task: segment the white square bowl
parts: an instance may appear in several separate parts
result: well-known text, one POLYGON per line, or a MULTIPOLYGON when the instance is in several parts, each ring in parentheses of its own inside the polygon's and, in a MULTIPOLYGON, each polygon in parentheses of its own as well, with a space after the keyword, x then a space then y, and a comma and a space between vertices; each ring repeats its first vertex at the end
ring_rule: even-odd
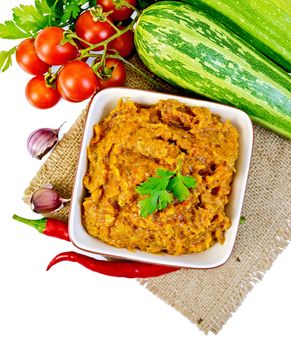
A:
POLYGON ((80 151, 80 155, 74 184, 69 221, 69 232, 72 243, 78 248, 87 252, 125 259, 172 266, 204 269, 217 267, 225 263, 231 254, 235 241, 240 218, 247 181, 251 157, 253 141, 253 129, 252 124, 247 114, 240 110, 228 106, 206 101, 155 92, 124 88, 109 88, 101 91, 92 99, 87 119, 80 151), (117 103, 120 98, 129 98, 135 102, 146 105, 150 105, 154 104, 160 100, 175 99, 189 106, 200 106, 209 108, 211 112, 220 116, 224 120, 228 119, 239 130, 239 157, 236 163, 236 167, 237 171, 233 179, 231 196, 226 211, 232 223, 230 228, 225 233, 225 243, 222 245, 217 243, 206 251, 198 253, 184 254, 178 256, 174 256, 167 254, 152 254, 138 250, 130 251, 124 248, 117 248, 109 245, 89 235, 81 223, 82 203, 85 194, 85 190, 83 184, 83 178, 87 171, 88 162, 87 159, 87 148, 93 135, 93 126, 97 123, 104 117, 108 115, 110 111, 116 107, 117 103))

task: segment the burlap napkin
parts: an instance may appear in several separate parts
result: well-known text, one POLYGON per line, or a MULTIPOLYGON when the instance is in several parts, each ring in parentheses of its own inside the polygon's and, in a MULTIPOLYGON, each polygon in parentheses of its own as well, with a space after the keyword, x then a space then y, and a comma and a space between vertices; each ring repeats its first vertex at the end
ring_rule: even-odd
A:
MULTIPOLYGON (((291 185, 290 167, 291 151, 290 142, 260 127, 255 127, 253 156, 243 210, 246 222, 240 226, 233 254, 225 265, 215 269, 207 270, 183 270, 160 277, 140 280, 140 283, 184 315, 206 333, 210 331, 217 333, 240 304, 246 295, 263 276, 264 272, 269 269, 278 255, 287 245, 291 238, 291 205, 290 201, 291 185)), ((43 184, 51 183, 65 197, 70 197, 78 158, 80 143, 87 112, 85 109, 70 130, 57 145, 25 191, 24 199, 27 203, 31 193, 43 184)), ((144 89, 153 89, 153 86, 136 74, 133 70, 128 70, 127 86, 144 89)), ((69 207, 67 206, 53 216, 67 221, 69 207)), ((175 92, 171 86, 163 84, 162 90, 169 92, 175 92)), ((133 62, 140 65, 139 61, 134 57, 133 62)))

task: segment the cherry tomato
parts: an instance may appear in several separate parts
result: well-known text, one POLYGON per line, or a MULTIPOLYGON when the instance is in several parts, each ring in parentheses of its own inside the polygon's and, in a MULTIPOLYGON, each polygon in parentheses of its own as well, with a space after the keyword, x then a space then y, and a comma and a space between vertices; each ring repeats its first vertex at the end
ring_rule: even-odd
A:
POLYGON ((89 65, 81 61, 75 61, 66 63, 60 72, 57 79, 57 88, 60 94, 65 97, 65 99, 74 101, 79 102, 84 100, 90 97, 95 93, 98 88, 97 76, 89 65))
POLYGON ((107 79, 102 79, 98 78, 98 84, 100 88, 100 89, 117 86, 123 86, 125 82, 126 76, 126 71, 124 65, 120 60, 112 58, 106 58, 105 63, 106 69, 110 75, 112 76, 107 79))
MULTIPOLYGON (((86 11, 78 17, 75 27, 76 34, 81 38, 92 44, 97 44, 100 42, 105 40, 116 33, 114 29, 108 22, 94 21, 93 17, 90 12, 91 11, 86 11)), ((95 48, 95 50, 102 50, 102 46, 95 48)), ((82 42, 83 47, 87 47, 89 46, 82 42)))
POLYGON ((42 74, 31 79, 26 86, 25 94, 27 99, 34 107, 42 109, 46 109, 51 107, 57 104, 61 97, 56 88, 47 87, 44 76, 42 74))
POLYGON ((35 49, 35 45, 34 47, 35 40, 31 38, 28 38, 21 42, 18 46, 16 52, 16 60, 20 67, 26 72, 30 74, 37 75, 41 75, 47 72, 50 66, 41 60, 37 55, 35 49))
POLYGON ((79 101, 75 101, 71 99, 68 97, 67 96, 63 90, 61 86, 57 85, 57 89, 59 93, 63 99, 69 102, 76 103, 80 102, 79 101))
POLYGON ((70 43, 66 43, 63 45, 60 44, 63 38, 64 29, 56 27, 48 27, 40 31, 36 38, 35 43, 36 52, 40 59, 48 64, 53 65, 61 65, 77 57, 78 51, 76 47, 70 43))
MULTIPOLYGON (((119 53, 122 57, 126 57, 130 55, 133 52, 134 48, 134 34, 132 30, 129 30, 120 36, 112 40, 108 45, 108 49, 113 49, 119 52, 119 53)), ((120 30, 124 29, 126 27, 121 26, 117 28, 121 29, 120 30)))
MULTIPOLYGON (((130 17, 133 12, 133 10, 128 7, 124 6, 117 10, 115 7, 115 5, 112 0, 97 0, 97 4, 101 6, 105 12, 112 11, 114 12, 110 15, 111 19, 115 21, 122 21, 130 18, 130 17)), ((126 0, 126 2, 135 7, 136 5, 136 0, 126 0)))

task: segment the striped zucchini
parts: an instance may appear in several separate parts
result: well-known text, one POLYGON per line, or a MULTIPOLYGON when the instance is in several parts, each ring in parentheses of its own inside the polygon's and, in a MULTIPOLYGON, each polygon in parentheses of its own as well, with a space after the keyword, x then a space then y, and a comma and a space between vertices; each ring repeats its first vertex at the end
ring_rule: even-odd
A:
POLYGON ((290 73, 291 71, 291 5, 290 0, 218 0, 181 0, 188 3, 194 7, 203 10, 210 15, 214 17, 270 59, 290 73))
POLYGON ((291 109, 290 78, 287 73, 278 67, 255 50, 226 28, 203 12, 181 2, 166 1, 153 4, 144 10, 140 17, 135 29, 135 43, 139 56, 148 68, 157 75, 168 82, 220 102, 238 107, 248 113, 254 122, 266 127, 279 134, 291 138, 291 109))

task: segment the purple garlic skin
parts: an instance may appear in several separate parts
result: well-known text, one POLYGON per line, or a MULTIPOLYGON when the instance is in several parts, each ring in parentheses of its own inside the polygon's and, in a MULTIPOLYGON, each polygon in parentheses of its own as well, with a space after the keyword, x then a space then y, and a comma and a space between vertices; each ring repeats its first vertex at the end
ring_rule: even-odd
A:
POLYGON ((32 157, 36 158, 40 160, 41 159, 56 145, 58 141, 59 131, 63 124, 57 129, 45 128, 38 129, 32 132, 29 136, 27 140, 27 148, 32 157))
POLYGON ((40 214, 48 214, 56 211, 62 208, 64 203, 69 201, 70 200, 66 199, 61 198, 61 197, 57 191, 47 185, 43 187, 36 190, 32 195, 30 200, 30 204, 33 211, 40 214))

